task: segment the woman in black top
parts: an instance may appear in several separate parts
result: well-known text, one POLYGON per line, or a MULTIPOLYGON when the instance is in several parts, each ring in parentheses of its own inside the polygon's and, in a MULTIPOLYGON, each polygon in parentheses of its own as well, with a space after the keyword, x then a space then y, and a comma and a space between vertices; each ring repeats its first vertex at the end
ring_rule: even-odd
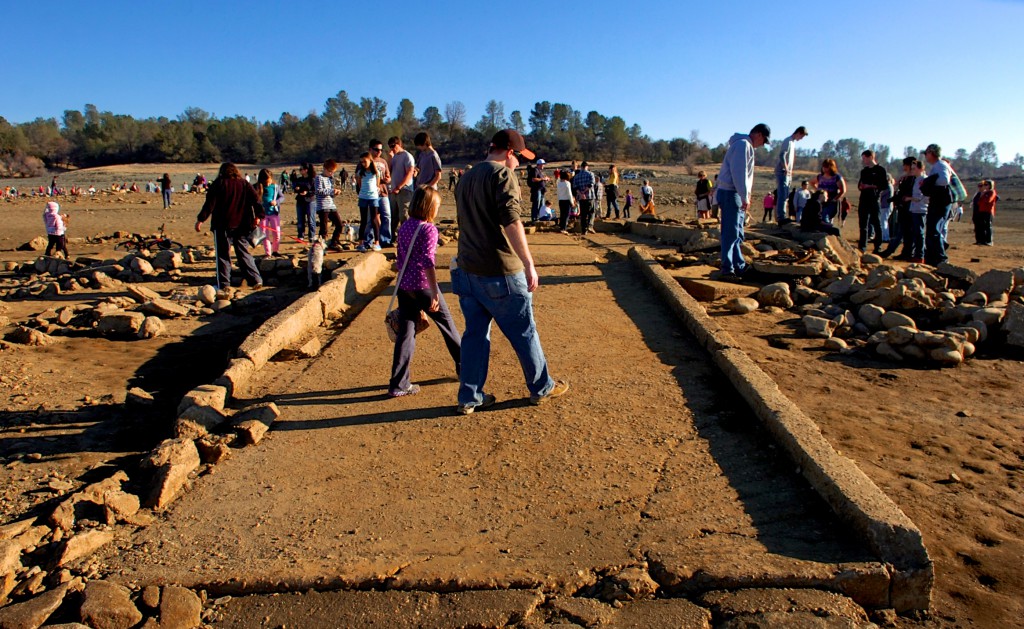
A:
POLYGON ((301 241, 304 236, 304 232, 308 233, 309 242, 315 240, 317 232, 317 222, 315 210, 311 202, 313 198, 313 179, 316 175, 314 167, 310 162, 301 166, 299 176, 296 176, 292 182, 292 186, 296 199, 298 237, 301 241))
POLYGON ((165 210, 171 206, 171 196, 172 186, 171 179, 168 173, 164 173, 160 181, 161 190, 163 199, 163 206, 165 210))

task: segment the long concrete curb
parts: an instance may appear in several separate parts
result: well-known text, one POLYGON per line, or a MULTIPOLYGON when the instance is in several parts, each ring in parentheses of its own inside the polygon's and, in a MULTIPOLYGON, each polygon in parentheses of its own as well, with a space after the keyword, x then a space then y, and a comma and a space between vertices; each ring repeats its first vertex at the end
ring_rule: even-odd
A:
POLYGON ((332 272, 332 279, 326 282, 316 291, 303 296, 265 322, 245 339, 236 351, 236 357, 230 361, 227 370, 213 384, 227 388, 227 395, 229 399, 244 388, 255 373, 280 351, 311 333, 331 318, 345 311, 364 295, 371 293, 390 272, 392 263, 382 254, 377 252, 367 252, 351 259, 348 264, 332 272))
POLYGON ((645 248, 632 247, 628 256, 711 355, 714 361, 787 453, 799 466, 804 477, 829 505, 840 519, 862 536, 868 545, 890 568, 889 604, 899 612, 929 609, 934 579, 934 568, 918 528, 899 508, 853 461, 840 455, 823 436, 818 425, 784 394, 773 380, 735 343, 734 339, 712 320, 700 303, 687 294, 645 248))

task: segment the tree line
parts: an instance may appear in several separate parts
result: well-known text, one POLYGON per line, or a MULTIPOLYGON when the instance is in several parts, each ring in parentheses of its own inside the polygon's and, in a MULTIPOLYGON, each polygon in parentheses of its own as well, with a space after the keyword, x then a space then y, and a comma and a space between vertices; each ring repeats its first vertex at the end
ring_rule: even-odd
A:
MULTIPOLYGON (((349 161, 365 150, 370 140, 399 136, 407 141, 420 131, 430 132, 434 145, 448 163, 480 159, 484 145, 497 129, 512 127, 525 134, 535 152, 549 160, 576 159, 686 165, 692 173, 702 165, 720 162, 726 150, 725 143, 711 148, 694 130, 688 138, 652 139, 636 124, 629 124, 621 116, 606 116, 596 111, 584 113, 565 103, 537 102, 528 113, 514 110, 506 114, 503 102, 490 99, 476 123, 467 120, 467 109, 461 101, 451 101, 442 108, 428 105, 418 116, 413 102, 405 97, 389 114, 388 102, 376 97, 353 99, 343 90, 325 101, 322 111, 301 117, 285 112, 276 121, 262 121, 238 115, 219 117, 192 106, 173 119, 162 117, 139 119, 86 105, 83 110, 65 110, 60 120, 45 117, 13 125, 0 116, 0 176, 36 176, 47 168, 86 167, 128 163, 213 163, 227 161, 242 163, 276 163, 319 162, 329 157, 349 161)), ((860 170, 859 153, 867 145, 858 139, 843 139, 815 149, 798 151, 798 167, 816 170, 819 160, 833 156, 847 175, 860 170)), ((1000 165, 992 142, 984 142, 972 153, 961 149, 954 154, 957 170, 968 176, 992 176, 1001 169, 1022 169, 1024 158, 1017 154, 1014 162, 1000 165)), ((887 146, 873 145, 881 164, 898 166, 887 146)), ((771 150, 759 150, 758 163, 770 165, 779 151, 777 142, 771 150)))

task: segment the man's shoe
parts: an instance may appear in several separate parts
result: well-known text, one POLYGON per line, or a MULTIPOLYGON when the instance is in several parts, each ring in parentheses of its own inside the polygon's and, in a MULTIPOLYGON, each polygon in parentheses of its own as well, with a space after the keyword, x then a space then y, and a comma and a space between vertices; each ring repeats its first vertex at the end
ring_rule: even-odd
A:
POLYGON ((530 396, 530 403, 534 405, 542 405, 550 400, 561 396, 568 392, 569 388, 569 384, 565 381, 556 381, 555 385, 547 394, 538 396, 530 396))
POLYGON ((419 385, 411 384, 408 389, 393 389, 388 392, 388 396, 394 398, 407 396, 414 395, 420 392, 421 389, 419 385))
POLYGON ((484 394, 482 403, 476 404, 460 404, 457 409, 458 414, 463 415, 469 415, 473 413, 478 409, 485 409, 494 405, 496 401, 495 396, 488 394, 484 394))

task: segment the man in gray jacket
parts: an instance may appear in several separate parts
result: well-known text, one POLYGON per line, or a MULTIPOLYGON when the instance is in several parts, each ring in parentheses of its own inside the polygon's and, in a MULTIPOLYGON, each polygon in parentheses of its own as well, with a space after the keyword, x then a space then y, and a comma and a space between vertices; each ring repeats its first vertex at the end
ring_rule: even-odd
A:
POLYGON ((747 269, 740 245, 744 239, 744 228, 746 213, 750 204, 754 173, 755 149, 765 145, 770 141, 770 129, 765 123, 759 123, 747 135, 736 133, 730 138, 727 150, 719 173, 716 194, 721 214, 721 262, 720 273, 721 279, 731 280, 738 279, 747 269))

